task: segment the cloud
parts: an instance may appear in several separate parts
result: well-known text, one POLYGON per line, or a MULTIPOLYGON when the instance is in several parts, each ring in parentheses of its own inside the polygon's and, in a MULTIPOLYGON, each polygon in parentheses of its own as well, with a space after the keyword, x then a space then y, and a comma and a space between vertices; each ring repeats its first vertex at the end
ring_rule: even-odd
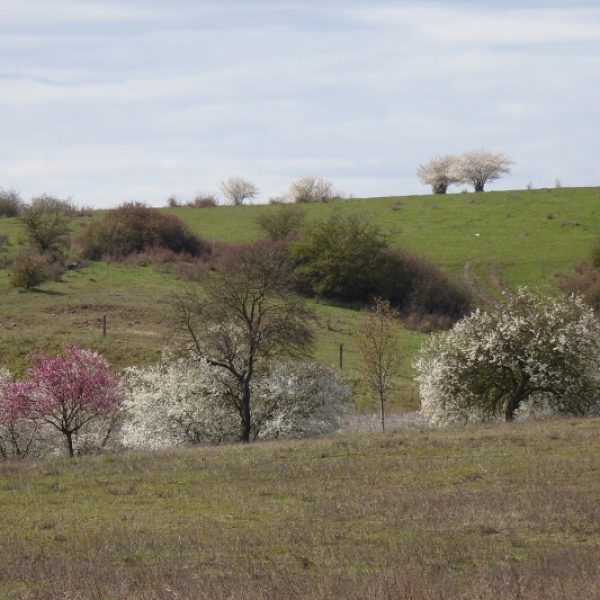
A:
POLYGON ((570 172, 578 184, 595 183, 597 170, 592 157, 598 154, 591 124, 597 122, 600 86, 596 81, 600 60, 599 13, 593 4, 562 5, 548 2, 344 2, 228 1, 223 3, 155 0, 112 3, 59 1, 51 11, 46 3, 28 1, 0 4, 0 113, 3 117, 3 136, 12 141, 0 149, 1 186, 12 184, 28 195, 50 190, 105 205, 140 194, 154 202, 164 202, 165 193, 191 194, 198 189, 215 189, 222 178, 237 172, 257 182, 265 199, 286 189, 293 178, 311 173, 326 176, 347 192, 361 195, 425 192, 415 175, 415 168, 433 155, 484 146, 509 153, 517 162, 512 175, 497 182, 498 186, 513 186, 560 177, 566 185, 570 172))

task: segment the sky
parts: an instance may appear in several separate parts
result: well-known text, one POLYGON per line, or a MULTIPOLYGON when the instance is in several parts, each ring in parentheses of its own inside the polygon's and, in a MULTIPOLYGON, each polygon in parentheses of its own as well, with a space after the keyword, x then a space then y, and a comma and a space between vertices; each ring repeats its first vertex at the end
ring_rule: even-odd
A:
POLYGON ((419 165, 438 155, 457 154, 480 147, 506 153, 515 163, 510 174, 490 185, 488 189, 539 187, 600 185, 600 4, 597 0, 523 1, 237 0, 0 0, 0 187, 17 189, 25 200, 44 193, 71 199, 79 206, 108 207, 134 200, 161 207, 172 194, 185 203, 199 193, 218 193, 221 180, 240 175, 258 185, 260 203, 285 193, 293 180, 309 174, 330 180, 341 193, 358 197, 431 193, 415 174, 419 165))

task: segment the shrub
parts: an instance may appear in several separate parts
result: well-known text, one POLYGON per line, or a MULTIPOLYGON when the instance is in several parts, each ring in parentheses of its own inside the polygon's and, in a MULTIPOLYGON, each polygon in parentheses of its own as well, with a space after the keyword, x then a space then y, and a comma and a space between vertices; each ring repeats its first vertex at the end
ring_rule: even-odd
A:
MULTIPOLYGON (((213 444, 233 441, 239 438, 239 414, 228 398, 235 381, 221 370, 191 356, 176 357, 167 353, 160 364, 146 368, 129 368, 125 376, 125 384, 128 390, 125 403, 127 418, 123 428, 123 444, 132 448, 165 448, 205 443, 213 444)), ((337 428, 348 390, 341 377, 326 367, 313 363, 281 363, 265 376, 257 379, 251 428, 253 437, 263 439, 306 436, 326 433, 337 428)))
POLYGON ((210 208, 218 206, 218 202, 216 197, 212 194, 199 194, 190 202, 186 203, 186 206, 190 208, 210 208))
POLYGON ((102 220, 91 222, 81 235, 80 242, 83 254, 87 259, 97 260, 104 258, 122 259, 132 254, 141 253, 151 249, 163 248, 178 254, 186 254, 197 257, 210 255, 210 246, 189 231, 182 221, 174 215, 166 214, 155 208, 151 208, 139 203, 128 203, 107 212, 102 220))
MULTIPOLYGON (((559 286, 565 293, 575 293, 582 296, 586 303, 593 307, 598 313, 600 310, 600 267, 591 265, 585 261, 581 261, 575 264, 575 270, 576 274, 559 274, 555 277, 559 286)), ((597 258, 594 257, 594 264, 597 258)))
POLYGON ((321 178, 310 176, 306 176, 294 181, 291 185, 289 195, 290 202, 302 203, 317 202, 326 202, 335 198, 339 197, 339 194, 334 192, 332 183, 321 178))
POLYGON ((15 257, 10 271, 9 282, 11 287, 23 289, 28 291, 38 286, 46 281, 59 278, 64 271, 60 263, 55 261, 47 255, 43 255, 31 248, 23 248, 15 257))
POLYGON ((63 200, 45 195, 33 199, 29 205, 24 208, 20 217, 21 221, 25 227, 30 244, 36 248, 42 253, 51 253, 57 256, 61 256, 70 243, 70 219, 77 211, 69 200, 63 200))
POLYGON ((297 264, 296 277, 298 286, 301 291, 327 297, 335 297, 348 300, 368 301, 371 295, 376 294, 380 275, 385 261, 383 250, 387 247, 387 242, 378 226, 359 216, 335 213, 309 227, 304 237, 292 246, 291 252, 297 264))
POLYGON ((365 303, 376 297, 387 298, 406 318, 411 317, 413 322, 424 319, 441 324, 446 318, 450 323, 469 311, 470 301, 468 292, 453 282, 434 265, 402 249, 391 249, 379 228, 367 220, 356 215, 335 214, 310 226, 304 238, 292 245, 290 251, 296 262, 296 278, 298 290, 304 293, 365 303))
POLYGON ((8 190, 0 189, 0 217, 16 217, 20 215, 24 206, 19 194, 16 190, 9 188, 8 190))
POLYGON ((274 241, 283 240, 297 234, 302 226, 305 219, 305 212, 299 206, 288 204, 282 204, 267 212, 262 213, 256 220, 256 222, 269 239, 274 241))
POLYGON ((395 248, 387 252, 388 259, 387 272, 382 274, 380 286, 381 292, 387 298, 398 308, 414 327, 423 330, 444 329, 457 319, 463 316, 470 310, 471 304, 470 295, 465 288, 453 281, 433 264, 420 257, 400 248, 395 248))
POLYGON ((423 414, 435 423, 442 424, 493 420, 500 416, 510 421, 520 412, 550 414, 584 415, 600 413, 600 379, 598 375, 600 356, 600 325, 593 312, 579 297, 573 296, 562 302, 541 298, 522 287, 515 296, 506 295, 501 306, 493 312, 476 311, 455 324, 451 331, 432 336, 422 349, 415 366, 420 387, 423 414))

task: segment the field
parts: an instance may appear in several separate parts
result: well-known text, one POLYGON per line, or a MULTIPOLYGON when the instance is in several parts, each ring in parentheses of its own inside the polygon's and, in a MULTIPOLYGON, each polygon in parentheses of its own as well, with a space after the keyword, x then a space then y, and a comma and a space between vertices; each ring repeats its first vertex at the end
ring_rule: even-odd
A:
MULTIPOLYGON (((600 599, 600 420, 588 419, 437 430, 407 429, 384 435, 346 430, 329 438, 139 453, 129 452, 34 462, 0 462, 0 599, 41 600, 59 598, 85 600, 203 598, 208 599, 326 598, 439 600, 600 599)), ((586 257, 600 230, 599 189, 587 188, 353 200, 306 206, 308 219, 318 219, 333 211, 358 212, 377 221, 392 241, 426 256, 448 273, 465 281, 481 300, 523 283, 556 295, 554 275, 586 257)), ((25 369, 27 352, 39 346, 56 348, 69 339, 101 350, 115 368, 157 361, 163 347, 178 338, 171 304, 183 284, 169 267, 97 263, 65 273, 62 279, 27 294, 9 289, 7 272, 0 271, 0 361, 19 374, 25 369), (109 328, 105 339, 101 334, 104 314, 109 328)), ((272 205, 202 209, 171 209, 206 239, 228 242, 251 240, 260 235, 254 219, 272 205)), ((344 346, 344 372, 354 377, 357 359, 352 338, 360 315, 355 307, 311 300, 321 317, 315 356, 338 367, 340 343, 344 346)), ((410 364, 425 335, 400 327, 404 360, 401 380, 391 404, 397 412, 419 407, 410 364)), ((15 219, 0 219, 0 236, 8 236, 4 260, 17 249, 23 234, 15 219)), ((371 411, 374 405, 361 393, 352 412, 371 411)), ((76 233, 87 217, 72 221, 76 233)))
POLYGON ((306 598, 517 599, 600 599, 600 443, 597 420, 572 420, 522 425, 362 436, 347 433, 330 439, 193 449, 161 454, 135 453, 29 463, 0 463, 0 598, 24 599, 306 598))
MULTIPOLYGON (((570 269, 575 261, 586 257, 600 227, 600 193, 598 188, 564 188, 475 194, 357 199, 305 206, 308 220, 316 220, 336 211, 361 214, 377 222, 393 243, 402 245, 427 257, 451 275, 466 282, 480 299, 498 294, 501 287, 525 284, 556 294, 553 278, 556 272, 570 269)), ((67 339, 100 348, 116 369, 131 364, 146 364, 159 358, 162 348, 176 337, 171 306, 171 297, 180 291, 182 284, 168 269, 100 263, 92 263, 82 269, 66 273, 62 281, 45 284, 38 292, 26 293, 10 290, 6 272, 0 270, 0 360, 16 373, 24 371, 27 351, 40 346, 56 348, 67 339), (108 321, 108 338, 102 339, 100 326, 105 313, 108 321)), ((260 232, 255 220, 262 212, 275 210, 274 206, 243 206, 202 209, 169 208, 205 239, 229 242, 257 239, 260 232)), ((355 308, 322 302, 315 305, 321 317, 315 354, 316 358, 335 366, 339 364, 340 344, 344 347, 344 370, 353 376, 357 359, 354 349, 353 336, 359 314, 355 308)), ((425 335, 400 327, 404 358, 398 390, 391 402, 399 410, 417 408, 418 400, 412 378, 411 362, 425 335)), ((0 234, 10 237, 6 255, 14 251, 23 235, 19 224, 13 219, 0 219, 0 234)), ((87 218, 73 220, 74 233, 78 232, 87 218)), ((369 404, 361 395, 359 405, 370 410, 369 404)))

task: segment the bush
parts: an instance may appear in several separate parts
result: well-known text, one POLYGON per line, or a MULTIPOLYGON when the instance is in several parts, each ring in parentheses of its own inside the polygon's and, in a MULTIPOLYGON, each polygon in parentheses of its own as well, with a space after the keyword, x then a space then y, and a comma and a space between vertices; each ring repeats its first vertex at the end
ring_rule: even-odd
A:
MULTIPOLYGON (((234 381, 220 370, 194 357, 176 357, 166 353, 161 364, 146 368, 131 368, 126 371, 125 380, 128 391, 125 406, 128 417, 123 427, 123 443, 127 448, 165 448, 198 444, 214 444, 234 441, 239 438, 239 415, 227 396, 234 381)), ((337 428, 348 390, 341 377, 323 365, 311 363, 281 363, 265 376, 257 379, 252 424, 252 437, 262 439, 300 437, 325 433, 337 428)))
POLYGON ((13 189, 0 189, 0 217, 16 217, 20 215, 23 209, 23 203, 18 192, 13 189))
POLYGON ((576 262, 575 269, 576 274, 557 274, 556 279, 559 286, 565 293, 575 293, 582 296, 586 303, 593 307, 598 312, 600 312, 600 268, 595 265, 596 258, 594 257, 594 265, 591 265, 585 261, 576 262))
POLYGON ((30 244, 42 253, 51 253, 60 258, 70 242, 70 219, 77 211, 69 200, 62 200, 45 194, 32 200, 30 204, 23 209, 20 219, 25 227, 30 244))
POLYGON ((311 176, 307 176, 294 181, 291 185, 289 195, 290 202, 302 203, 317 202, 325 202, 339 197, 339 193, 334 192, 332 183, 320 178, 311 176))
POLYGON ((48 255, 43 255, 31 248, 24 248, 15 256, 10 273, 9 280, 11 287, 23 289, 28 291, 51 279, 58 279, 64 271, 63 266, 48 255))
POLYGON ((305 219, 305 212, 299 206, 288 204, 282 204, 267 212, 263 212, 256 220, 256 222, 269 239, 275 241, 283 240, 291 237, 297 234, 302 226, 305 219))
POLYGON ((334 297, 346 300, 368 301, 372 295, 376 295, 381 272, 386 262, 384 253, 387 243, 379 227, 367 220, 356 215, 346 215, 342 213, 335 213, 309 227, 304 237, 292 246, 291 251, 297 264, 296 273, 297 284, 301 292, 327 297, 334 297))
POLYGON ((176 215, 166 214, 155 208, 151 208, 139 203, 128 203, 107 212, 102 220, 91 222, 80 237, 80 243, 84 257, 93 260, 105 258, 120 259, 135 254, 157 249, 166 249, 178 254, 186 254, 197 257, 210 255, 210 246, 189 231, 183 222, 176 215))
POLYGON ((434 334, 424 346, 414 366, 418 374, 423 414, 436 424, 464 423, 494 420, 502 415, 508 422, 520 413, 582 416, 600 413, 600 379, 597 372, 600 359, 600 325, 591 309, 579 297, 573 296, 562 302, 541 298, 522 287, 515 296, 506 295, 501 306, 493 312, 476 311, 455 324, 452 330, 441 334, 434 334))
POLYGON ((391 249, 379 228, 365 219, 355 215, 335 214, 311 226, 304 238, 291 246, 291 252, 296 262, 296 279, 298 290, 303 293, 365 303, 376 297, 386 298, 407 318, 416 325, 425 320, 434 326, 448 325, 466 313, 471 306, 468 292, 453 282, 435 266, 421 258, 401 249, 391 249))
POLYGON ((190 202, 186 203, 187 208, 210 208, 218 206, 218 202, 216 197, 212 194, 199 194, 190 202))

